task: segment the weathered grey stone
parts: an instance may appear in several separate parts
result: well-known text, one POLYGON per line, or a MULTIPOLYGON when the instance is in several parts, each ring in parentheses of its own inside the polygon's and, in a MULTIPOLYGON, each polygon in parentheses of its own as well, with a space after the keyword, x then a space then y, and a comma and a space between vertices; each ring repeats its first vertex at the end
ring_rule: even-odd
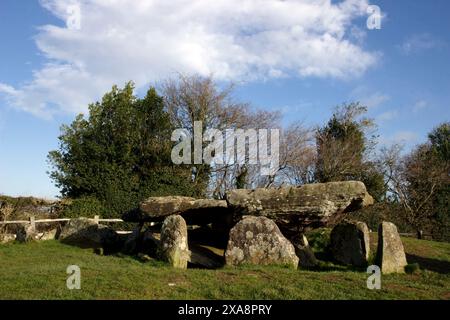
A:
POLYGON ((366 224, 362 222, 345 220, 334 227, 330 235, 330 243, 331 251, 335 260, 346 265, 361 266, 367 265, 370 252, 370 239, 369 230, 366 224))
POLYGON ((26 242, 33 241, 37 239, 38 235, 35 229, 31 224, 32 223, 28 223, 20 226, 17 231, 16 236, 16 240, 20 242, 26 242))
POLYGON ((14 234, 0 234, 0 244, 4 244, 15 241, 17 236, 14 234))
POLYGON ((109 252, 117 249, 120 245, 120 239, 116 232, 111 228, 104 225, 98 224, 92 220, 85 218, 79 218, 77 219, 72 219, 63 227, 59 236, 61 242, 85 248, 104 248, 109 252))
POLYGON ((298 235, 298 236, 291 239, 291 243, 294 245, 295 251, 296 254, 299 259, 299 267, 308 268, 314 267, 317 266, 318 262, 315 256, 313 251, 309 245, 308 241, 305 235, 301 234, 298 235))
POLYGON ((404 269, 407 264, 406 257, 401 239, 398 233, 397 228, 393 223, 384 221, 379 225, 378 234, 378 244, 377 255, 376 260, 381 269, 383 274, 394 273, 402 273, 405 271, 404 269))
POLYGON ((55 240, 58 231, 57 229, 53 229, 51 230, 39 233, 36 235, 35 239, 41 241, 55 240))
POLYGON ((368 194, 365 186, 362 182, 356 181, 346 181, 344 182, 337 182, 309 184, 298 187, 284 187, 276 189, 264 189, 262 188, 253 190, 243 189, 232 190, 226 193, 226 198, 229 208, 233 210, 236 214, 247 215, 265 216, 274 220, 283 232, 289 236, 297 234, 299 230, 307 228, 315 228, 324 226, 337 215, 344 212, 349 212, 373 203, 372 197, 368 194))
POLYGON ((138 253, 138 258, 143 262, 148 262, 153 260, 152 257, 149 256, 149 255, 142 253, 138 253))
POLYGON ((160 250, 160 258, 170 263, 173 267, 178 268, 186 269, 189 258, 189 254, 186 221, 179 215, 171 215, 165 219, 161 229, 160 250))
POLYGON ((299 259, 295 254, 294 246, 284 237, 275 223, 271 220, 265 217, 244 216, 242 220, 235 225, 231 230, 229 239, 225 255, 226 265, 233 265, 245 264, 268 265, 273 264, 288 265, 297 268, 299 259))
POLYGON ((128 254, 134 254, 138 252, 140 237, 141 239, 141 233, 142 225, 138 225, 133 231, 133 232, 126 237, 122 251, 123 253, 128 254))
POLYGON ((159 246, 160 248, 160 234, 156 234, 150 229, 148 229, 143 232, 141 241, 139 242, 138 251, 141 252, 145 253, 153 257, 157 256, 158 251, 159 246))
POLYGON ((219 256, 210 250, 202 246, 193 244, 193 245, 189 244, 189 262, 194 265, 205 268, 213 269, 221 267, 224 265, 223 256, 219 256))
POLYGON ((123 220, 131 222, 146 222, 161 221, 167 216, 175 214, 182 215, 185 220, 190 224, 197 224, 199 225, 217 222, 222 222, 228 211, 226 201, 222 200, 206 199, 197 199, 189 197, 177 196, 168 196, 164 197, 151 197, 140 203, 139 211, 138 209, 123 215, 123 220))
POLYGON ((154 217, 166 216, 180 213, 185 212, 191 210, 203 209, 226 208, 227 206, 226 201, 222 200, 206 199, 197 199, 189 197, 177 196, 169 196, 167 197, 151 197, 144 201, 140 205, 140 209, 144 212, 149 216, 154 217))
POLYGON ((57 229, 53 229, 48 231, 41 232, 37 232, 35 228, 33 228, 32 224, 28 223, 19 227, 17 231, 16 236, 17 241, 21 242, 38 241, 54 240, 56 236, 57 232, 57 229))

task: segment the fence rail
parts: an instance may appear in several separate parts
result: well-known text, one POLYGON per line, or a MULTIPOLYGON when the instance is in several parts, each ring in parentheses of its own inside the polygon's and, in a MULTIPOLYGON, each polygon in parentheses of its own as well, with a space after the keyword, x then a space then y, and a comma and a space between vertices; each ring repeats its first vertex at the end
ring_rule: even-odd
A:
MULTIPOLYGON (((0 226, 8 225, 13 224, 31 224, 32 229, 36 229, 36 224, 39 223, 65 222, 72 220, 69 218, 45 219, 40 219, 36 220, 34 216, 32 216, 27 220, 4 221, 0 221, 0 226)), ((87 219, 93 221, 98 224, 101 222, 109 222, 113 223, 120 222, 125 222, 121 219, 100 219, 100 217, 96 215, 94 218, 89 218, 87 219)), ((132 233, 132 231, 116 231, 118 230, 114 231, 118 234, 123 235, 127 235, 132 233)))
POLYGON ((419 233, 415 232, 417 233, 399 233, 400 236, 409 237, 420 239, 432 239, 432 236, 434 235, 430 234, 421 232, 419 233))
MULTIPOLYGON (((70 218, 48 219, 40 219, 36 220, 34 216, 32 216, 27 220, 3 221, 0 221, 0 225, 15 224, 26 224, 30 223, 31 225, 35 226, 36 223, 42 223, 63 222, 67 222, 71 220, 70 218)), ((97 224, 101 222, 110 222, 114 223, 119 222, 125 222, 121 219, 102 219, 101 220, 99 216, 94 216, 94 218, 89 218, 89 220, 91 220, 97 223, 97 224)))

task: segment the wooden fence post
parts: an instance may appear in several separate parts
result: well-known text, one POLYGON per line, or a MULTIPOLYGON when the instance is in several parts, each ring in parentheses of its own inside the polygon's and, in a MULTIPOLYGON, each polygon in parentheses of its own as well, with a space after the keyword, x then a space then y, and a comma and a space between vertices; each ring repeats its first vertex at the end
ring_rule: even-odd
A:
POLYGON ((32 230, 36 230, 36 225, 35 218, 34 216, 30 216, 30 218, 29 218, 32 229, 32 230))
POLYGON ((94 218, 94 222, 97 224, 99 224, 99 215, 95 215, 94 218))
POLYGON ((418 230, 417 233, 417 239, 423 239, 423 231, 422 230, 418 230))

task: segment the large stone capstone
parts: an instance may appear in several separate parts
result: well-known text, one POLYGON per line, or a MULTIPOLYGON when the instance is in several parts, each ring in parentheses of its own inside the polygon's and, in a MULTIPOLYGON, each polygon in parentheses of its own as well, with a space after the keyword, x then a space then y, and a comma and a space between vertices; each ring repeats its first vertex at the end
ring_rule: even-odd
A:
POLYGON ((131 222, 147 222, 162 221, 168 216, 176 214, 177 215, 182 215, 185 220, 191 225, 196 224, 200 225, 212 223, 219 223, 226 220, 228 210, 226 201, 222 200, 206 199, 197 199, 189 197, 177 196, 167 196, 165 197, 151 197, 140 203, 139 209, 124 215, 123 220, 131 222))
POLYGON ((90 219, 84 218, 78 218, 76 219, 71 219, 62 229, 58 239, 64 243, 77 246, 84 248, 102 248, 107 251, 114 251, 121 245, 119 236, 113 229, 107 226, 99 224, 90 219))
POLYGON ((370 250, 370 238, 368 226, 363 222, 345 220, 334 227, 330 235, 330 245, 331 251, 335 260, 343 264, 357 266, 366 266, 369 258, 370 250))
POLYGON ((402 273, 405 271, 404 269, 407 264, 406 257, 401 239, 398 233, 397 228, 393 223, 384 221, 379 225, 378 232, 378 246, 376 260, 377 264, 380 266, 382 273, 386 274, 391 273, 402 273))
POLYGON ((161 259, 169 263, 176 268, 187 269, 187 264, 190 258, 190 253, 188 247, 188 239, 186 221, 179 215, 171 215, 165 219, 161 229, 160 244, 160 255, 161 259))
POLYGON ((284 237, 275 223, 271 220, 265 217, 245 216, 242 220, 235 225, 231 230, 227 247, 225 254, 225 260, 227 265, 253 264, 258 265, 269 265, 273 264, 284 265, 289 265, 297 269, 299 260, 295 253, 294 246, 284 237))
POLYGON ((283 187, 276 189, 269 189, 261 188, 252 190, 246 189, 238 189, 227 192, 226 199, 229 207, 235 214, 242 215, 249 215, 264 216, 274 220, 284 233, 289 235, 298 233, 299 229, 310 228, 316 228, 324 226, 338 214, 355 210, 365 206, 373 204, 373 199, 368 193, 364 184, 358 181, 347 181, 343 182, 337 182, 310 184, 297 187, 283 187))

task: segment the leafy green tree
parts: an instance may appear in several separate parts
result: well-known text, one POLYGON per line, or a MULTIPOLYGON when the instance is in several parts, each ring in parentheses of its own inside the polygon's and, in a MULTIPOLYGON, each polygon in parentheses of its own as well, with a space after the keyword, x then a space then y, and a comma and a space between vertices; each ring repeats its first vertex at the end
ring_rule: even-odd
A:
POLYGON ((431 147, 434 152, 440 157, 442 161, 446 162, 450 161, 450 122, 445 122, 438 126, 430 132, 428 136, 431 147))
POLYGON ((328 122, 325 126, 318 129, 316 133, 317 158, 316 163, 316 180, 321 182, 359 180, 364 182, 370 194, 377 200, 381 200, 384 196, 386 191, 383 174, 378 171, 375 163, 368 160, 370 152, 372 151, 375 144, 375 136, 370 135, 369 129, 373 127, 373 121, 362 116, 367 112, 367 108, 357 103, 350 103, 337 108, 328 122))
POLYGON ((443 180, 434 197, 433 196, 433 201, 435 209, 435 219, 437 223, 434 224, 433 235, 436 238, 441 240, 450 241, 450 164, 450 122, 445 122, 434 129, 428 136, 431 146, 432 152, 436 154, 439 160, 438 165, 440 164, 443 169, 443 174, 442 176, 443 180))
POLYGON ((199 192, 192 188, 189 168, 173 165, 170 156, 172 145, 170 136, 173 129, 169 116, 165 110, 163 98, 159 96, 154 88, 150 88, 144 98, 140 99, 133 95, 134 86, 130 81, 122 90, 115 86, 100 101, 89 106, 89 116, 78 115, 70 125, 63 125, 59 139, 59 149, 50 152, 48 158, 53 170, 50 172, 50 176, 61 190, 63 196, 72 198, 87 197, 95 197, 103 204, 111 216, 116 216, 134 208, 140 200, 151 195, 194 195, 199 192))

